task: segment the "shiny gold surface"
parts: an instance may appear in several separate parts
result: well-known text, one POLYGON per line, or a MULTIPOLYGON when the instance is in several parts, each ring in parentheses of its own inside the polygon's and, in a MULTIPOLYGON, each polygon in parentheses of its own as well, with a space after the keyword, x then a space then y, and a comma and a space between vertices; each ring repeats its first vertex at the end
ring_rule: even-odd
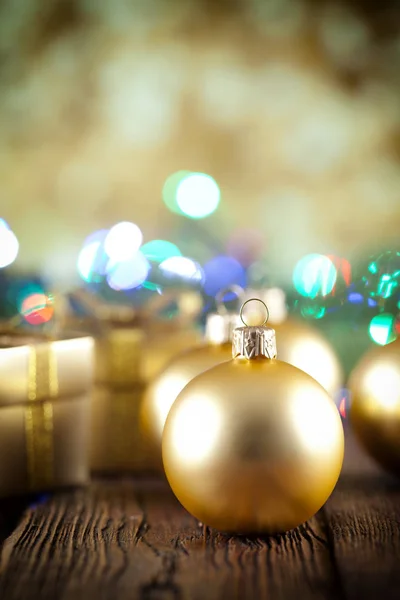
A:
MULTIPOLYGON (((47 390, 46 394, 41 393, 42 398, 48 393, 53 396, 62 397, 72 397, 81 394, 91 387, 93 376, 93 339, 89 337, 74 337, 69 339, 62 339, 49 342, 36 342, 35 338, 30 338, 20 345, 0 348, 0 406, 18 404, 26 402, 32 394, 32 379, 31 344, 35 343, 36 352, 40 353, 43 347, 45 352, 51 351, 50 359, 57 362, 57 381, 51 378, 49 382, 45 379, 47 390)), ((48 366, 52 368, 51 361, 48 366)))
POLYGON ((357 437, 369 454, 386 469, 400 476, 400 339, 388 345, 373 349, 364 356, 351 374, 349 385, 351 392, 352 403, 350 410, 351 423, 357 437))
POLYGON ((57 359, 53 348, 50 344, 30 345, 28 376, 28 393, 29 403, 25 410, 25 427, 28 475, 31 490, 40 490, 47 489, 53 484, 54 472, 53 406, 50 400, 55 398, 58 394, 58 382, 57 359))
POLYGON ((162 445, 164 467, 172 489, 185 508, 201 521, 220 530, 239 532, 279 532, 295 527, 309 518, 322 506, 332 492, 338 478, 343 460, 344 440, 340 417, 334 403, 320 385, 306 374, 281 361, 260 358, 252 360, 238 359, 226 362, 196 377, 183 390, 170 410, 164 429, 162 445))
POLYGON ((181 353, 172 361, 147 389, 142 407, 141 416, 142 427, 156 457, 161 459, 161 441, 164 425, 169 411, 177 396, 194 377, 224 361, 230 360, 232 356, 232 343, 219 344, 204 344, 181 353))
POLYGON ((343 379, 342 369, 333 349, 325 338, 317 331, 307 324, 290 319, 276 325, 272 322, 271 327, 275 328, 278 347, 278 359, 289 363, 307 373, 322 385, 331 396, 335 394, 341 386, 343 379))
POLYGON ((36 490, 45 490, 72 485, 82 485, 88 482, 89 395, 93 370, 93 339, 88 337, 55 340, 47 342, 35 337, 15 340, 3 340, 0 349, 0 455, 8 458, 0 462, 0 497, 36 490))

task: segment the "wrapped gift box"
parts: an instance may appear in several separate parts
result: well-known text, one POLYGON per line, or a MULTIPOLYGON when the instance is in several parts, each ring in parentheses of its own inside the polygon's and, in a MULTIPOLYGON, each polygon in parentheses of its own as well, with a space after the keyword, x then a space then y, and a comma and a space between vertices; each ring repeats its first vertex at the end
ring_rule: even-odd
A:
POLYGON ((148 469, 148 458, 141 434, 138 418, 144 385, 142 375, 141 349, 144 336, 143 330, 134 326, 109 325, 96 339, 95 354, 95 386, 92 398, 91 465, 93 471, 106 472, 139 470, 148 469))
POLYGON ((178 296, 176 292, 153 298, 146 306, 139 309, 131 306, 108 304, 84 290, 76 290, 72 295, 73 300, 82 308, 85 316, 79 320, 75 315, 69 315, 68 322, 85 330, 95 337, 95 383, 91 411, 91 447, 90 462, 92 471, 101 473, 130 472, 141 472, 158 470, 159 462, 153 455, 154 450, 149 445, 142 430, 139 417, 145 389, 175 354, 198 343, 202 338, 201 333, 195 322, 195 317, 201 309, 202 301, 197 293, 179 293, 180 312, 178 318, 164 319, 157 317, 158 312, 178 296))
POLYGON ((73 337, 51 341, 18 335, 0 335, 0 497, 34 491, 44 491, 59 487, 85 484, 88 480, 89 472, 88 466, 90 393, 93 376, 93 339, 89 337, 73 337))
POLYGON ((134 471, 139 472, 152 471, 159 468, 159 464, 142 431, 140 420, 140 412, 146 386, 175 353, 192 346, 200 339, 200 333, 195 329, 178 329, 172 325, 160 327, 156 333, 136 326, 118 326, 114 324, 96 338, 95 355, 95 386, 92 405, 91 456, 91 467, 93 471, 102 472, 134 471))

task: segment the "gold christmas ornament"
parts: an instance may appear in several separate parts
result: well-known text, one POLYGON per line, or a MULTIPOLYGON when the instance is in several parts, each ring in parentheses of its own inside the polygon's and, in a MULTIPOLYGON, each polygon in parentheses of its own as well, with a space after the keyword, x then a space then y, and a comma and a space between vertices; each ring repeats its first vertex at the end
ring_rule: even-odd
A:
MULTIPOLYGON (((322 334, 309 325, 287 317, 286 298, 284 291, 278 288, 267 288, 256 293, 269 307, 272 325, 279 340, 279 359, 289 363, 307 373, 322 385, 331 396, 335 395, 342 385, 343 379, 343 372, 338 359, 332 347, 322 334)), ((250 325, 260 322, 263 309, 259 303, 254 303, 248 312, 247 320, 250 325)), ((244 300, 255 296, 255 290, 247 290, 244 300)))
MULTIPOLYGON (((171 407, 178 395, 193 378, 206 370, 232 358, 232 332, 239 323, 239 318, 237 314, 227 312, 223 305, 223 296, 216 299, 219 312, 208 315, 206 325, 205 338, 202 343, 192 347, 188 344, 189 349, 176 355, 149 386, 145 394, 141 412, 141 425, 148 443, 161 467, 161 442, 165 421, 171 407)), ((241 294, 235 288, 236 295, 241 294)))
POLYGON ((386 346, 374 348, 363 357, 352 372, 349 383, 351 394, 350 421, 356 436, 365 449, 382 467, 391 472, 400 475, 400 338, 386 346))
POLYGON ((332 397, 337 393, 341 386, 343 381, 343 372, 339 361, 332 347, 322 334, 309 325, 292 319, 288 319, 280 324, 273 325, 279 340, 279 359, 289 363, 305 372, 321 384, 332 397))
POLYGON ((307 374, 288 364, 276 359, 275 331, 264 324, 260 326, 246 326, 235 329, 233 336, 233 358, 195 377, 178 396, 169 413, 163 432, 162 451, 165 472, 172 489, 185 508, 201 521, 220 530, 234 532, 281 532, 295 527, 309 518, 322 506, 332 492, 341 470, 344 448, 344 439, 341 420, 335 405, 325 390, 307 374))

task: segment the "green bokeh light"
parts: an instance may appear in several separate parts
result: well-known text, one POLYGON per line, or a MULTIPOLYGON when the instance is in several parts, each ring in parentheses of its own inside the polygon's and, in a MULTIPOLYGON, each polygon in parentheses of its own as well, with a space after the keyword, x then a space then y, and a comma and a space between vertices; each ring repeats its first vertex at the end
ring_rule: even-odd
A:
POLYGON ((371 297, 378 297, 386 300, 390 298, 396 293, 400 286, 400 252, 388 250, 382 253, 368 264, 368 273, 362 279, 367 288, 371 297))
POLYGON ((153 240, 148 242, 141 247, 141 251, 148 260, 153 262, 160 263, 169 258, 178 256, 182 256, 182 254, 178 247, 174 244, 168 241, 162 240, 153 240))
POLYGON ((185 170, 181 170, 170 175, 166 180, 162 191, 162 195, 164 202, 170 211, 174 212, 178 214, 183 214, 180 208, 177 203, 177 190, 180 183, 192 172, 185 170))
POLYGON ((326 256, 319 254, 310 254, 303 257, 296 265, 293 274, 293 281, 296 291, 303 296, 311 298, 315 298, 318 296, 325 296, 332 292, 336 281, 337 271, 332 261, 326 256))
POLYGON ((387 274, 382 275, 379 281, 377 289, 377 295, 385 299, 390 298, 398 286, 399 284, 399 280, 400 272, 398 271, 391 275, 387 274))
POLYGON ((323 318, 326 312, 326 308, 321 306, 304 306, 301 310, 301 314, 306 318, 310 318, 319 319, 323 318))
POLYGON ((381 345, 385 345, 395 340, 396 336, 394 327, 395 323, 395 319, 393 315, 389 313, 384 313, 374 316, 369 325, 369 334, 371 338, 376 344, 381 345))

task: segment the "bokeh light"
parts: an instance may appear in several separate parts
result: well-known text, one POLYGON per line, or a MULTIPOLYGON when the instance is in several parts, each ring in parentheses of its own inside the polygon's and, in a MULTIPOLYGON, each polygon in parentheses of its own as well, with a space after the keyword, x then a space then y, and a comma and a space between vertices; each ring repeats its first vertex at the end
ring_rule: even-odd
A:
POLYGON ((183 170, 176 172, 167 177, 162 191, 162 195, 164 202, 171 212, 182 214, 182 212, 177 203, 177 190, 180 184, 191 172, 187 170, 183 170))
POLYGON ((77 266, 79 274, 85 281, 89 282, 91 279, 93 265, 96 259, 99 250, 101 245, 100 242, 92 242, 83 248, 80 252, 78 258, 77 266))
POLYGON ((349 412, 351 403, 351 399, 350 390, 346 388, 340 388, 333 398, 340 414, 343 419, 347 419, 349 412))
POLYGON ((174 244, 168 241, 162 240, 153 240, 148 242, 141 247, 141 252, 148 260, 153 262, 160 263, 172 257, 178 257, 182 255, 182 254, 178 247, 174 244))
POLYGON ((398 337, 400 334, 400 314, 396 316, 395 321, 394 328, 396 337, 398 337))
POLYGON ((369 327, 369 334, 371 338, 376 344, 381 345, 385 345, 395 340, 396 339, 395 324, 395 318, 392 314, 388 313, 381 313, 381 314, 374 316, 370 322, 369 327))
POLYGON ((302 316, 306 318, 320 319, 323 318, 326 312, 326 308, 322 306, 309 304, 309 305, 302 306, 301 311, 302 316))
POLYGON ((238 285, 243 288, 245 288, 247 284, 246 272, 242 265, 237 260, 230 256, 220 255, 207 262, 204 266, 204 276, 205 274, 204 290, 207 295, 215 297, 218 292, 232 285, 238 285))
POLYGON ((243 266, 248 267, 254 264, 261 256, 265 241, 265 236, 260 229, 256 228, 251 229, 245 228, 247 229, 238 229, 233 232, 227 243, 226 248, 227 254, 237 259, 243 266))
POLYGON ((348 296, 348 301, 353 304, 361 304, 364 302, 364 298, 362 294, 357 292, 351 292, 348 296))
POLYGON ((53 305, 48 297, 43 293, 31 293, 22 300, 20 313, 29 324, 34 325, 38 325, 46 323, 52 318, 54 311, 53 305))
POLYGON ((398 289, 400 285, 400 251, 385 251, 369 262, 367 272, 362 278, 363 282, 371 296, 386 299, 390 298, 398 289))
POLYGON ((0 219, 0 268, 6 267, 12 264, 15 260, 18 254, 19 248, 19 244, 17 238, 8 225, 4 219, 0 219))
MULTIPOLYGON (((328 254, 327 256, 331 261, 336 269, 336 273, 337 277, 340 275, 343 281, 347 287, 350 286, 352 278, 352 270, 350 262, 347 259, 338 257, 338 256, 328 254)), ((337 278, 336 281, 333 287, 332 292, 334 294, 336 290, 337 278)))
POLYGON ((178 278, 183 279, 188 282, 199 284, 204 281, 204 272, 200 265, 196 262, 189 258, 181 256, 173 256, 168 258, 159 265, 159 268, 165 278, 178 278))
POLYGON ((201 173, 191 173, 180 181, 176 191, 176 201, 179 208, 184 215, 190 218, 199 219, 206 217, 213 213, 218 207, 220 200, 220 190, 215 180, 209 175, 201 173))
POLYGON ((112 227, 105 238, 104 245, 104 249, 109 258, 114 262, 121 261, 126 261, 132 258, 138 250, 142 242, 143 238, 142 232, 136 224, 129 222, 120 222, 112 227))
POLYGON ((296 291, 303 296, 313 298, 320 296, 325 296, 331 293, 335 285, 337 276, 337 271, 331 259, 324 255, 320 254, 310 254, 303 257, 296 265, 293 274, 293 281, 296 291))
POLYGON ((108 230, 104 229, 94 232, 85 239, 83 246, 79 254, 77 264, 77 269, 79 274, 84 281, 89 282, 98 280, 105 275, 105 271, 108 260, 108 256, 104 253, 104 242, 108 234, 108 230))
POLYGON ((107 281, 110 287, 115 290, 128 290, 136 288, 142 285, 145 281, 151 268, 149 263, 145 256, 139 251, 129 260, 115 262, 117 263, 110 262, 107 268, 107 281))

